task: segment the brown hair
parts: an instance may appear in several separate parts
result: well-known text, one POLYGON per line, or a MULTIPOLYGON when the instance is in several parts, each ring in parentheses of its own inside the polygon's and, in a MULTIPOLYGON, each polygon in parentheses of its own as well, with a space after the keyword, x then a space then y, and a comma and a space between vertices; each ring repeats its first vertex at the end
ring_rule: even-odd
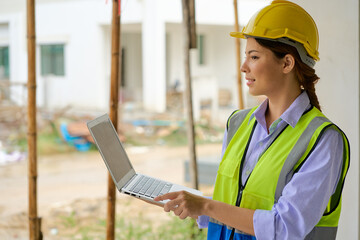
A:
POLYGON ((317 96, 315 92, 315 85, 320 78, 316 74, 314 69, 304 63, 301 59, 298 52, 295 47, 282 43, 274 41, 264 39, 260 39, 256 38, 256 41, 262 46, 272 51, 279 59, 283 58, 287 54, 291 54, 295 59, 295 73, 298 81, 302 89, 306 91, 309 97, 311 104, 321 111, 321 108, 317 96))

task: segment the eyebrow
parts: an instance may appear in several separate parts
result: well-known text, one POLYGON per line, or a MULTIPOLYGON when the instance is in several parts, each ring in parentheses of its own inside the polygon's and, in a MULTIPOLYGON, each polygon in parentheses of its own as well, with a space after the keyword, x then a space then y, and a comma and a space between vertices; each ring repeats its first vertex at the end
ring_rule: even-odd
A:
POLYGON ((252 54, 250 53, 256 52, 260 52, 256 50, 250 50, 246 53, 246 52, 245 50, 245 54, 252 54))

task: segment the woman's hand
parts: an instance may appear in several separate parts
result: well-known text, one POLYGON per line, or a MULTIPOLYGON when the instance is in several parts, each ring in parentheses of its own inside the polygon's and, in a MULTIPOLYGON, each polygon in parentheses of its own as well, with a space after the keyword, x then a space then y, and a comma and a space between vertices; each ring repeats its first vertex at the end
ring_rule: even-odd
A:
POLYGON ((255 236, 253 224, 253 217, 255 210, 242 208, 234 206, 218 201, 213 200, 203 197, 192 194, 185 191, 180 191, 178 192, 173 192, 169 193, 159 196, 154 199, 155 201, 170 200, 164 206, 164 210, 167 212, 173 211, 175 215, 179 216, 180 219, 185 219, 186 217, 190 217, 196 219, 201 215, 206 215, 219 221, 229 226, 233 227, 251 235, 255 236))
POLYGON ((173 211, 176 216, 179 216, 180 219, 185 219, 186 217, 190 217, 196 219, 201 215, 203 215, 204 210, 206 206, 207 199, 203 197, 195 195, 185 191, 180 191, 178 192, 172 192, 159 196, 154 199, 156 201, 171 200, 164 205, 164 211, 168 212, 173 211))

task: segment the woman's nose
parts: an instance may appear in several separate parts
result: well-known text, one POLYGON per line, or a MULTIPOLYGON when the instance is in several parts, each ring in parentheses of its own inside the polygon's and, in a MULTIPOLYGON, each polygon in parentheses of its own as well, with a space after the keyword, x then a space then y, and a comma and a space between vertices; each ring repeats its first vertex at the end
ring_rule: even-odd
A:
POLYGON ((240 68, 241 72, 247 73, 246 72, 248 71, 248 68, 246 60, 245 60, 241 66, 240 68))

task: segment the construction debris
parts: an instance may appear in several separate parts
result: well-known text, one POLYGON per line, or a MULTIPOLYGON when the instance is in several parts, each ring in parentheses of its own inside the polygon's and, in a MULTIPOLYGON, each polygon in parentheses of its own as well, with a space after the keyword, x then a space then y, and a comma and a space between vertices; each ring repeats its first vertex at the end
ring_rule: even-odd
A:
POLYGON ((13 163, 25 160, 26 156, 26 154, 19 151, 14 151, 9 153, 4 150, 0 148, 0 166, 3 165, 10 164, 8 163, 13 163))

